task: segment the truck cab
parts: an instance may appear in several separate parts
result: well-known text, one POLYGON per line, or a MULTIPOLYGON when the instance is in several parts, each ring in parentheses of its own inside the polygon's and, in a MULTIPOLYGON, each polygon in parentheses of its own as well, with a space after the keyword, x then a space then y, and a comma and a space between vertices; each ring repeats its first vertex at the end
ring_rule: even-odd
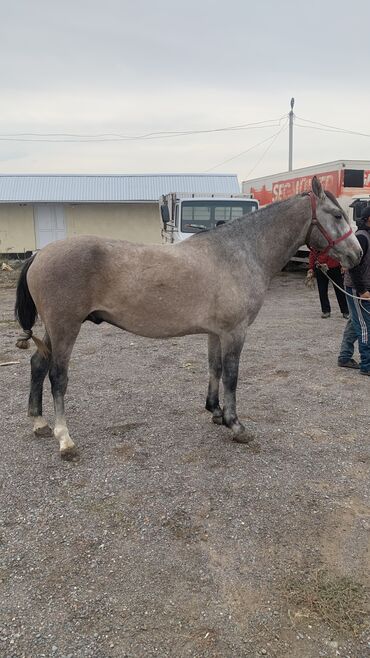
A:
POLYGON ((160 210, 162 230, 162 243, 177 243, 196 233, 214 228, 230 220, 258 210, 258 201, 247 194, 243 195, 199 195, 194 194, 182 195, 175 193, 171 193, 162 196, 160 200, 160 210))
POLYGON ((355 225, 359 218, 360 219, 362 211, 368 206, 370 205, 370 195, 356 195, 352 197, 352 202, 349 207, 353 209, 353 221, 355 225))

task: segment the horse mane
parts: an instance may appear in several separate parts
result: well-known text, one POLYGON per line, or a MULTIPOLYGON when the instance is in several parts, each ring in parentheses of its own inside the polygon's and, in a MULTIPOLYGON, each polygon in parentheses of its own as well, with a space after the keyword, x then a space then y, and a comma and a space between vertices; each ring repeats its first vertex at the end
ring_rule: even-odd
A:
POLYGON ((336 206, 342 210, 342 209, 337 199, 332 192, 328 190, 324 190, 324 191, 326 195, 336 206))
MULTIPOLYGON (((286 199, 274 202, 258 209, 257 211, 249 213, 243 216, 243 221, 247 220, 251 222, 261 213, 268 213, 272 206, 275 209, 281 205, 285 204, 289 201, 293 202, 295 199, 305 197, 310 195, 310 192, 304 191, 286 199)), ((222 225, 202 230, 195 234, 198 238, 199 235, 207 234, 211 231, 217 230, 219 232, 223 230, 227 232, 232 225, 238 223, 242 217, 238 217, 227 221, 222 225)), ((341 207, 333 193, 328 190, 324 190, 326 196, 343 212, 345 217, 348 221, 346 214, 341 207)))

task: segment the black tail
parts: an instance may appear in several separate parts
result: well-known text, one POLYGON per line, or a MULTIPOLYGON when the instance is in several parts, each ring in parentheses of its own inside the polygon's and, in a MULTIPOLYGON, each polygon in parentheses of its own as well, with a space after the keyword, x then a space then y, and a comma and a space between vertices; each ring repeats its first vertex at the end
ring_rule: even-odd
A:
POLYGON ((37 310, 28 288, 27 279, 27 273, 36 255, 35 253, 31 258, 26 261, 22 268, 17 285, 15 311, 15 316, 22 328, 26 331, 32 329, 37 317, 37 310))

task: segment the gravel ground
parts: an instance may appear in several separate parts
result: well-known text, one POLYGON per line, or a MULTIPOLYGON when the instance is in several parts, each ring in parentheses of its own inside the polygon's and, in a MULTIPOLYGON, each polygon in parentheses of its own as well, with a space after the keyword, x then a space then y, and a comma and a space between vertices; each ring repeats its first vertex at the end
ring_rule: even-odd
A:
MULTIPOLYGON (((12 321, 14 289, 0 289, 0 362, 20 361, 0 369, 2 430, 0 556, 0 655, 5 658, 152 658, 237 658, 267 656, 275 658, 370 657, 367 592, 370 584, 369 533, 370 526, 369 481, 370 454, 368 434, 369 379, 335 365, 344 322, 334 301, 331 319, 321 320, 317 291, 306 291, 300 273, 283 273, 274 280, 264 306, 249 334, 242 358, 238 393, 240 417, 255 427, 256 441, 249 446, 232 443, 228 429, 213 425, 204 407, 207 379, 206 338, 197 336, 165 341, 153 341, 130 335, 106 325, 84 325, 72 356, 67 404, 70 431, 80 450, 80 461, 62 463, 55 440, 33 438, 27 412, 30 354, 14 347, 17 328, 12 321), (349 609, 331 597, 325 608, 306 590, 324 572, 334 587, 345 582, 361 594, 349 609)), ((44 414, 52 421, 52 404, 47 386, 44 414)))

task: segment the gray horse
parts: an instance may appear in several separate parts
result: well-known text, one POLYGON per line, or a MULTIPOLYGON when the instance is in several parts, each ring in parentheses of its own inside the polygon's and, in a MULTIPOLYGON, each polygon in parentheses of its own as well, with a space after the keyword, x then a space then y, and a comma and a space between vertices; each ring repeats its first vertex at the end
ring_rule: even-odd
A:
POLYGON ((82 323, 87 320, 97 323, 106 322, 138 335, 154 338, 163 338, 203 333, 208 335, 209 383, 206 407, 212 414, 213 422, 229 427, 236 442, 248 442, 252 436, 238 420, 236 409, 236 395, 239 361, 248 326, 253 322, 262 305, 271 277, 281 270, 302 243, 306 242, 317 250, 330 252, 346 269, 355 266, 361 258, 362 251, 348 224, 348 219, 334 197, 324 192, 318 179, 312 180, 312 192, 267 207, 257 212, 231 221, 215 229, 193 236, 179 244, 162 246, 133 244, 128 242, 90 236, 83 236, 52 243, 33 256, 23 267, 17 287, 16 316, 25 333, 17 345, 24 348, 32 337, 38 348, 31 360, 31 385, 28 414, 33 418, 35 435, 49 435, 51 431, 42 414, 42 393, 44 379, 49 372, 56 416, 54 434, 59 441, 61 457, 68 459, 75 454, 75 446, 69 434, 64 413, 64 400, 70 356, 82 323), (32 329, 38 313, 46 329, 43 341, 33 336, 32 329), (219 401, 219 384, 222 377, 224 392, 223 409, 219 401))

